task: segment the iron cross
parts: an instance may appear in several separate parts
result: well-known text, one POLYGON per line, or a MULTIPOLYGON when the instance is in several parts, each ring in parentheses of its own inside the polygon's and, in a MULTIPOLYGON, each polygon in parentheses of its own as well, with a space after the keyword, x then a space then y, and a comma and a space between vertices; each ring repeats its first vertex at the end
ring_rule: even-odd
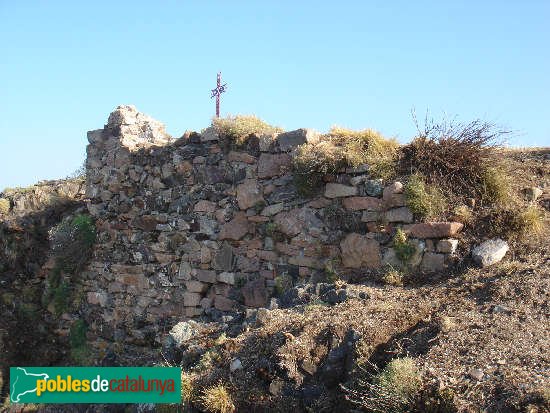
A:
POLYGON ((219 118, 220 108, 220 95, 226 91, 226 85, 228 84, 221 84, 221 73, 220 71, 217 75, 217 86, 216 88, 211 90, 212 93, 211 98, 217 97, 216 98, 216 117, 219 118))

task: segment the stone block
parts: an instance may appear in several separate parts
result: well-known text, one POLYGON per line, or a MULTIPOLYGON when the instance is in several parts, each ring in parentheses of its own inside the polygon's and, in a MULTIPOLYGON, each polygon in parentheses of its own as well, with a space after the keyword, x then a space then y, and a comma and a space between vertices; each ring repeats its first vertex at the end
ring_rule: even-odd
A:
POLYGON ((325 197, 333 199, 333 198, 348 197, 357 195, 357 187, 351 186, 335 183, 327 183, 325 190, 325 197))
POLYGON ((195 278, 200 281, 205 283, 209 283, 211 284, 216 283, 216 272, 211 270, 196 269, 195 272, 195 278))
POLYGON ((373 269, 379 268, 381 265, 380 248, 379 244, 376 240, 370 239, 365 236, 356 233, 352 233, 347 235, 340 245, 343 266, 350 268, 358 268, 365 267, 373 269))
POLYGON ((192 292, 184 292, 183 295, 183 302, 185 307, 194 307, 199 305, 202 298, 202 296, 200 293, 192 292))
POLYGON ((382 202, 380 199, 373 197, 358 197, 354 196, 354 197, 345 198, 342 202, 343 206, 348 210, 354 211, 363 210, 380 211, 382 208, 382 202))
POLYGON ((443 254, 434 253, 426 252, 422 258, 421 267, 422 270, 428 272, 434 272, 441 271, 445 269, 445 255, 443 254))

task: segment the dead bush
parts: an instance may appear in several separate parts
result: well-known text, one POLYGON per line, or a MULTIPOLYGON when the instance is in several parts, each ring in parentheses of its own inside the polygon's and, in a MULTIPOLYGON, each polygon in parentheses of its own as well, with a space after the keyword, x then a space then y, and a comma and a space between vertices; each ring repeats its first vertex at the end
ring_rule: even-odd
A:
POLYGON ((428 184, 436 184, 447 192, 477 198, 481 198, 486 192, 486 180, 490 169, 494 163, 494 156, 495 148, 501 144, 503 136, 508 132, 499 129, 491 123, 478 120, 465 124, 445 121, 440 123, 426 120, 424 130, 419 132, 419 136, 410 143, 402 148, 399 164, 400 172, 406 175, 420 173, 425 177, 428 184))

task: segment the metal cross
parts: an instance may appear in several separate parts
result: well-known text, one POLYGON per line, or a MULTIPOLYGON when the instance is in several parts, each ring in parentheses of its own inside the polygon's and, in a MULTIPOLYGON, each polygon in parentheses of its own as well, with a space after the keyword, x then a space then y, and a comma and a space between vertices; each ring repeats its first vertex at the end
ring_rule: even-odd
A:
POLYGON ((220 108, 219 110, 220 104, 220 98, 221 94, 225 92, 227 84, 221 84, 221 73, 220 71, 217 75, 217 86, 216 88, 211 90, 212 93, 211 98, 217 97, 216 98, 216 117, 219 118, 220 108))

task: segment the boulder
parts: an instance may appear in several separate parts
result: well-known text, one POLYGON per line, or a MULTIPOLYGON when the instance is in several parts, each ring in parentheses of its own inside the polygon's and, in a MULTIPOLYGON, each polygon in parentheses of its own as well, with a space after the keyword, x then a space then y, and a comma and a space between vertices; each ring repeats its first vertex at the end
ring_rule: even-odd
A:
POLYGON ((525 189, 524 188, 524 193, 527 200, 533 202, 537 200, 543 193, 543 189, 536 187, 530 187, 525 189))
POLYGON ((458 240, 456 239, 443 239, 438 241, 437 246, 437 251, 442 253, 453 254, 456 250, 458 246, 458 240))
POLYGON ((379 244, 376 240, 370 239, 365 236, 356 233, 352 233, 347 235, 340 245, 341 249, 342 262, 345 267, 352 268, 358 268, 365 267, 373 269, 379 268, 381 265, 380 248, 379 244))
POLYGON ((164 124, 138 111, 134 105, 120 105, 110 114, 106 128, 113 135, 117 137, 121 145, 126 147, 133 152, 143 148, 147 148, 153 146, 164 146, 172 141, 171 136, 166 133, 164 124))
POLYGON ((219 239, 222 240, 228 239, 229 240, 240 240, 248 231, 248 227, 249 223, 245 213, 237 213, 234 219, 223 225, 220 231, 219 235, 219 239))
POLYGON ((276 138, 279 148, 282 152, 287 152, 293 150, 294 148, 307 142, 312 142, 316 140, 319 136, 318 132, 312 129, 305 129, 303 128, 292 131, 281 133, 276 138))
POLYGON ((505 255, 509 249, 508 243, 501 239, 497 238, 485 241, 479 245, 473 248, 472 253, 472 257, 474 261, 483 267, 489 266, 499 262, 505 255))
POLYGON ((237 201, 240 209, 245 210, 250 208, 254 206, 258 203, 264 201, 261 188, 258 184, 257 180, 253 179, 246 179, 243 183, 237 186, 237 201))
POLYGON ((287 172, 290 168, 292 160, 290 156, 286 153, 280 154, 276 154, 262 153, 259 158, 258 163, 258 177, 262 179, 269 178, 277 176, 282 175, 287 172))

